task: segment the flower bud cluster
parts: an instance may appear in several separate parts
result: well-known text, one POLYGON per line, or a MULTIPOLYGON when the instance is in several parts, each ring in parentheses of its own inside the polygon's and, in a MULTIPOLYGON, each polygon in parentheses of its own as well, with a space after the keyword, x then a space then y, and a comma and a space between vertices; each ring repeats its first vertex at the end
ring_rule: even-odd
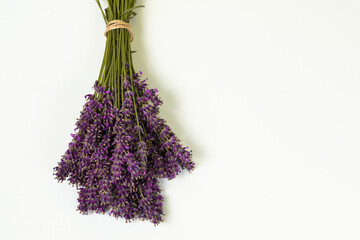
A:
POLYGON ((172 179, 184 169, 190 171, 194 170, 194 164, 191 160, 191 151, 182 145, 165 121, 159 117, 159 108, 162 103, 155 89, 149 89, 146 81, 140 79, 141 72, 134 74, 134 79, 125 79, 122 84, 123 96, 121 107, 114 107, 114 93, 95 83, 94 87, 95 93, 86 96, 86 102, 77 121, 76 126, 67 150, 54 170, 55 178, 61 182, 66 180, 71 184, 76 186, 78 190, 78 209, 83 215, 91 212, 102 213, 107 213, 117 218, 124 218, 128 223, 135 219, 148 220, 155 224, 161 223, 163 214, 163 199, 159 185, 159 178, 172 179))

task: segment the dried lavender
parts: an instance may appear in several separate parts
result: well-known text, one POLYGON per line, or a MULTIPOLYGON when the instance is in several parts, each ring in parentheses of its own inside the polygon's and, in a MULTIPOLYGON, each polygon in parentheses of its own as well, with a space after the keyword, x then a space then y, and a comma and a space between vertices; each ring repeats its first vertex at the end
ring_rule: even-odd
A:
MULTIPOLYGON (((107 213, 117 218, 125 218, 127 223, 135 219, 148 220, 155 224, 161 223, 163 214, 163 199, 158 179, 163 178, 172 179, 184 169, 190 171, 194 170, 194 164, 191 160, 191 151, 182 145, 165 121, 159 117, 159 108, 162 102, 156 89, 149 89, 145 79, 141 79, 142 73, 135 71, 133 66, 129 32, 125 29, 116 29, 108 32, 104 58, 99 77, 94 86, 94 94, 85 96, 86 102, 77 121, 72 140, 61 160, 54 169, 55 178, 61 182, 67 180, 78 189, 78 209, 83 215, 91 212, 100 213, 107 213)), ((141 6, 135 6, 136 0, 108 0, 109 7, 102 12, 107 24, 116 18, 127 22, 136 15, 133 10, 141 6)))

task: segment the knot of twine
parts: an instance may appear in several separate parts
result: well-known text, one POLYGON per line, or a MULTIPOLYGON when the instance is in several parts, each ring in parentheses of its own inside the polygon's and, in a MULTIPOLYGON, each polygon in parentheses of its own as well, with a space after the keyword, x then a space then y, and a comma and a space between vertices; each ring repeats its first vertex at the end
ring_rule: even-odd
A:
POLYGON ((130 41, 132 42, 134 38, 133 32, 129 23, 126 22, 121 20, 112 20, 114 21, 110 21, 107 25, 105 33, 104 33, 107 38, 107 36, 108 32, 117 29, 127 29, 130 35, 130 41))

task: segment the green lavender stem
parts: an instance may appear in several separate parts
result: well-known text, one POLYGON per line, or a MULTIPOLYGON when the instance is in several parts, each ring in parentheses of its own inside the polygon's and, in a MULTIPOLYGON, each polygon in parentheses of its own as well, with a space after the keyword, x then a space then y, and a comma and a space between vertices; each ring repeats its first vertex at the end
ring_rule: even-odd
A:
MULTIPOLYGON (((124 102, 124 95, 123 82, 128 76, 130 79, 131 88, 133 93, 132 98, 137 125, 140 127, 138 112, 134 90, 133 75, 135 71, 132 60, 132 55, 129 32, 125 29, 118 29, 108 32, 105 52, 102 65, 101 67, 98 81, 100 86, 104 87, 114 93, 114 105, 120 108, 124 102)), ((104 11, 101 6, 99 0, 95 0, 100 8, 106 24, 114 20, 120 20, 128 22, 133 15, 133 10, 142 6, 135 6, 137 0, 108 0, 108 8, 104 11)), ((141 134, 139 130, 139 138, 141 142, 141 134)))

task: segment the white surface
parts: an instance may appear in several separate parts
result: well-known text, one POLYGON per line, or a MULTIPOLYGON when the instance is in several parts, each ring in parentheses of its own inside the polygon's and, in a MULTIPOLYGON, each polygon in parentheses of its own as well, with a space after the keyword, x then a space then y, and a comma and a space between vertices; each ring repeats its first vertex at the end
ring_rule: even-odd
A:
POLYGON ((194 150, 194 159, 198 167, 192 174, 184 173, 174 180, 163 182, 166 215, 164 223, 157 227, 147 222, 137 222, 130 224, 102 215, 82 216, 77 211, 76 190, 65 183, 59 184, 53 179, 52 170, 66 149, 76 120, 84 103, 84 95, 92 92, 91 87, 98 75, 105 44, 103 19, 94 1, 1 0, 0 15, 0 134, 1 165, 0 170, 0 239, 85 239, 89 240, 138 239, 206 239, 279 240, 360 239, 360 150, 360 82, 360 29, 360 2, 355 0, 330 1, 326 0, 277 0, 269 1, 215 0, 177 1, 161 0, 141 1, 147 8, 138 10, 139 15, 132 24, 135 32, 134 50, 138 50, 135 60, 136 65, 150 80, 150 85, 157 88, 165 103, 162 109, 162 114, 179 137, 194 150))

